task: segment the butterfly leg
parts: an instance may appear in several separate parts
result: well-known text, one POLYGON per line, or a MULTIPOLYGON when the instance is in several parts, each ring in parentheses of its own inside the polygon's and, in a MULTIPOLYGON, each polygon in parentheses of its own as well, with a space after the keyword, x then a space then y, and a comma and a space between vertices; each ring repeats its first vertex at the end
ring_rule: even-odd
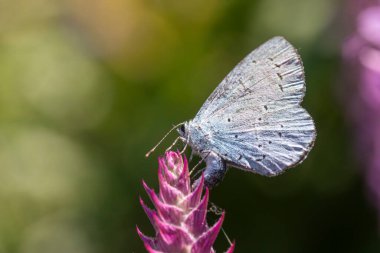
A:
MULTIPOLYGON (((209 188, 212 188, 219 184, 223 179, 227 171, 227 167, 225 161, 219 156, 213 152, 207 152, 207 156, 205 159, 206 165, 206 169, 205 167, 204 172, 205 186, 209 188)), ((199 178, 195 183, 196 186, 199 182, 199 178)))

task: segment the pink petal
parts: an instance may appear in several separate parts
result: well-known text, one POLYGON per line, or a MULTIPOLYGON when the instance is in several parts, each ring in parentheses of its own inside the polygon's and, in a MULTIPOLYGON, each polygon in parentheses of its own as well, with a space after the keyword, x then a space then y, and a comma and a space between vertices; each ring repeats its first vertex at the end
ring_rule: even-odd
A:
POLYGON ((235 248, 235 242, 233 242, 229 249, 224 253, 233 253, 233 252, 235 248))
POLYGON ((158 202, 155 204, 159 215, 165 222, 169 222, 169 223, 177 225, 180 224, 182 218, 184 214, 183 215, 183 210, 182 210, 178 207, 173 205, 163 204, 162 202, 158 202))
POLYGON ((189 245, 193 242, 193 240, 190 233, 184 229, 184 228, 167 223, 164 222, 160 220, 158 216, 155 216, 155 221, 157 225, 159 234, 158 235, 158 241, 157 239, 158 244, 157 247, 164 251, 168 251, 173 252, 171 251, 175 250, 179 251, 189 245))
POLYGON ((192 253, 205 252, 210 252, 213 245, 221 228, 224 218, 224 213, 223 213, 220 218, 213 227, 212 227, 207 231, 200 236, 192 247, 192 253))
POLYGON ((204 175, 203 173, 198 184, 196 187, 193 192, 192 192, 187 196, 186 197, 181 204, 182 206, 186 206, 187 208, 191 209, 198 205, 199 202, 201 198, 204 184, 204 175))
POLYGON ((205 227, 207 226, 206 218, 207 212, 207 207, 209 195, 209 191, 207 187, 205 193, 205 194, 202 200, 196 208, 192 209, 192 210, 186 218, 185 223, 186 225, 195 237, 197 237, 205 231, 205 227))
POLYGON ((156 250, 152 248, 149 244, 144 243, 144 245, 145 247, 148 252, 149 253, 164 253, 166 252, 156 250))
POLYGON ((181 199, 185 197, 183 193, 179 190, 168 183, 165 178, 161 173, 158 174, 160 191, 159 195, 163 202, 170 204, 174 204, 178 202, 178 199, 181 199))
POLYGON ((182 170, 180 175, 178 181, 177 187, 186 195, 190 193, 191 191, 190 177, 188 167, 188 162, 185 156, 183 156, 182 161, 182 170))
POLYGON ((165 178, 168 183, 172 185, 176 182, 177 178, 177 176, 167 167, 166 163, 165 158, 161 157, 158 159, 159 163, 159 169, 162 174, 165 178))
POLYGON ((153 210, 147 207, 143 201, 141 197, 140 198, 140 203, 148 217, 151 223, 154 227, 156 230, 156 226, 154 222, 153 216, 156 215, 156 212, 153 210))
POLYGON ((150 245, 148 246, 154 247, 154 239, 143 234, 137 226, 136 225, 136 229, 139 236, 144 243, 145 244, 150 245))
POLYGON ((177 152, 170 151, 165 154, 166 159, 166 163, 169 169, 170 170, 178 176, 181 174, 183 166, 183 160, 181 154, 178 152, 177 152))
POLYGON ((143 182, 144 187, 147 192, 147 193, 154 205, 157 211, 159 216, 164 220, 171 223, 175 224, 179 224, 180 220, 183 215, 183 210, 178 207, 174 205, 172 205, 166 204, 159 199, 154 191, 151 189, 143 182))
POLYGON ((188 166, 187 159, 181 156, 180 152, 173 152, 171 151, 166 153, 166 162, 165 166, 161 166, 163 169, 163 174, 167 174, 166 178, 169 184, 173 186, 182 192, 186 195, 190 193, 191 189, 190 184, 190 179, 188 170, 188 166))
POLYGON ((157 196, 153 189, 149 188, 149 186, 144 182, 146 181, 142 181, 143 186, 146 192, 153 203, 154 203, 153 199, 157 198, 157 196))

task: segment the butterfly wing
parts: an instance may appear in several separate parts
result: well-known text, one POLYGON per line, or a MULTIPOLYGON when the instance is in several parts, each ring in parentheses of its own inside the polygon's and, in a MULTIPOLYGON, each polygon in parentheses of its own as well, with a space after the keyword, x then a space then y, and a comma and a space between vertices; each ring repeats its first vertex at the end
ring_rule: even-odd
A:
POLYGON ((300 105, 305 92, 304 72, 301 60, 293 46, 282 37, 275 37, 262 45, 247 56, 233 69, 212 93, 194 119, 193 122, 212 134, 211 143, 212 150, 218 154, 229 163, 237 167, 270 176, 279 174, 284 170, 297 164, 304 159, 312 147, 315 137, 315 126, 310 116, 300 105))
POLYGON ((213 139, 215 152, 232 165, 243 169, 248 170, 267 176, 274 176, 279 174, 286 169, 294 166, 301 162, 305 159, 313 144, 315 139, 315 129, 314 124, 310 116, 303 108, 295 106, 276 106, 266 112, 256 116, 238 113, 237 114, 229 113, 224 116, 232 120, 227 124, 223 123, 222 116, 219 122, 215 122, 214 128, 213 139))
POLYGON ((282 37, 274 37, 253 51, 242 60, 221 82, 208 98, 193 120, 201 121, 214 114, 223 110, 237 100, 243 100, 259 103, 263 106, 268 102, 282 100, 286 103, 299 104, 304 96, 305 90, 304 72, 301 59, 293 46, 282 37))

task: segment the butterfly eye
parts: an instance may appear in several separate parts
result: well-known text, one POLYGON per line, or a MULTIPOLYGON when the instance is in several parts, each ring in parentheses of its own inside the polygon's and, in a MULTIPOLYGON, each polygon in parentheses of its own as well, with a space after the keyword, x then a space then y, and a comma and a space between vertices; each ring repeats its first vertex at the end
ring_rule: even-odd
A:
POLYGON ((185 126, 183 125, 180 126, 180 131, 183 133, 185 133, 185 126))

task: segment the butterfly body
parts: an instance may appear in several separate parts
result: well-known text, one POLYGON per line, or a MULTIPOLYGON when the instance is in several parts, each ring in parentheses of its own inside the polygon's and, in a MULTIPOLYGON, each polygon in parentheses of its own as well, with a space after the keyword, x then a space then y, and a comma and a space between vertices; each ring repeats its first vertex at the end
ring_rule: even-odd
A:
POLYGON ((205 178, 206 185, 210 187, 214 186, 223 179, 229 165, 266 176, 275 176, 303 161, 313 146, 316 134, 314 123, 310 115, 300 105, 306 90, 304 72, 301 59, 293 46, 282 37, 274 37, 253 51, 247 56, 229 73, 208 98, 195 117, 181 126, 178 130, 182 140, 192 147, 193 152, 201 156, 206 161, 205 178))

